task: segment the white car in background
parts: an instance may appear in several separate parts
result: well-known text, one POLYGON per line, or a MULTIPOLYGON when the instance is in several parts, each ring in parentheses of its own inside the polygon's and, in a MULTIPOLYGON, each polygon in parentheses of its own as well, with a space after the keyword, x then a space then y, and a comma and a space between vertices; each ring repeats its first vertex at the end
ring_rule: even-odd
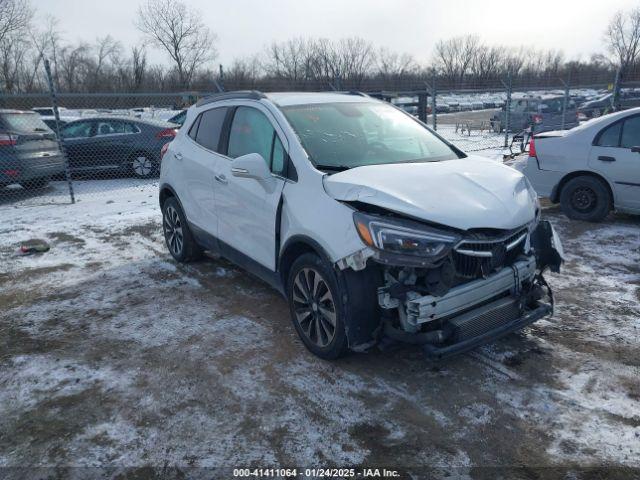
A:
POLYGON ((552 300, 541 274, 548 267, 557 271, 561 262, 560 243, 550 223, 542 220, 535 192, 521 174, 491 160, 466 155, 410 115, 388 104, 360 94, 227 92, 202 99, 187 111, 186 120, 175 139, 164 149, 161 167, 160 196, 166 245, 174 258, 181 262, 193 260, 206 250, 219 253, 271 284, 288 299, 293 323, 305 345, 316 355, 331 360, 350 349, 361 350, 374 344, 382 335, 423 345, 430 356, 441 358, 490 341, 552 313, 552 300))
POLYGON ((535 135, 531 142, 528 156, 519 157, 512 165, 526 176, 540 197, 548 197, 553 203, 560 203, 562 210, 569 218, 588 221, 602 221, 611 210, 640 215, 640 107, 596 118, 570 130, 547 132, 535 135))

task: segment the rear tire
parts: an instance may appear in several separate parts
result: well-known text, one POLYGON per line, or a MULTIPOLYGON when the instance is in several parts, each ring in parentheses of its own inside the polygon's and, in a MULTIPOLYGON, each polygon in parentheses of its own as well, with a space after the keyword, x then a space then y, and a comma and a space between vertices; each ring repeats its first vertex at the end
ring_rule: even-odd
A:
POLYGON ((157 171, 157 166, 155 161, 147 154, 142 152, 133 155, 129 160, 129 166, 130 170, 135 177, 138 178, 144 179, 153 177, 157 171))
POLYGON ((196 243, 187 223, 186 218, 179 203, 175 197, 169 197, 163 204, 162 210, 163 214, 163 231, 167 247, 175 260, 182 263, 187 263, 199 259, 203 252, 201 247, 196 243))
POLYGON ((287 297, 293 324, 301 339, 309 351, 322 359, 331 360, 341 357, 348 351, 348 344, 345 327, 345 307, 341 301, 342 297, 338 284, 336 274, 331 267, 317 255, 312 253, 306 253, 297 258, 290 268, 287 284, 287 297))
POLYGON ((562 211, 571 219, 593 222, 600 222, 608 215, 611 210, 611 199, 609 191, 607 187, 602 180, 592 176, 579 176, 568 181, 563 187, 560 193, 560 203, 562 211))

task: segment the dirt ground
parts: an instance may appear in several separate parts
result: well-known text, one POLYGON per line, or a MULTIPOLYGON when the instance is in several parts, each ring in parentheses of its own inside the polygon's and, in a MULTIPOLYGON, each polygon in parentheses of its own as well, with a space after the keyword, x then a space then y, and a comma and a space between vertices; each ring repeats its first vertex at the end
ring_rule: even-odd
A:
POLYGON ((102 475, 123 478, 195 478, 232 478, 231 467, 336 467, 357 466, 397 468, 408 478, 638 478, 640 471, 640 219, 615 214, 599 226, 569 221, 553 208, 544 210, 563 237, 568 260, 562 274, 548 276, 556 295, 556 315, 480 350, 439 363, 428 363, 419 348, 407 346, 356 354, 330 364, 307 353, 291 325, 285 301, 266 285, 224 261, 211 259, 185 266, 174 263, 163 246, 155 195, 143 193, 125 203, 100 201, 100 215, 88 204, 50 206, 46 209, 4 210, 0 235, 0 465, 8 478, 102 475), (51 243, 51 252, 20 259, 12 255, 20 241, 37 237, 51 243))

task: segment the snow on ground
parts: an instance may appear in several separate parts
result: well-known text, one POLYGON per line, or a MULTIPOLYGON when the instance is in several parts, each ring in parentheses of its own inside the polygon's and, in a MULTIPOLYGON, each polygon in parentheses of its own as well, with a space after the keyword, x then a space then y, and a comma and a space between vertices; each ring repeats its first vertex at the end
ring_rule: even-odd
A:
POLYGON ((470 354, 436 364, 427 363, 419 349, 409 346, 355 355, 334 363, 322 362, 306 352, 291 326, 285 302, 269 287, 221 259, 180 266, 173 261, 163 245, 156 183, 134 186, 125 179, 108 181, 102 194, 83 193, 94 186, 84 182, 76 205, 64 203, 64 182, 53 184, 46 197, 25 197, 20 204, 0 202, 0 466, 168 466, 172 467, 378 465, 395 466, 418 475, 428 469, 436 477, 446 477, 452 465, 460 478, 473 477, 474 467, 557 466, 576 470, 578 464, 637 467, 640 456, 640 232, 638 218, 613 216, 599 226, 569 221, 553 208, 544 210, 564 237, 568 260, 562 274, 548 276, 556 294, 556 316, 470 354), (50 243, 51 252, 27 257, 13 256, 21 241, 40 238, 50 243))

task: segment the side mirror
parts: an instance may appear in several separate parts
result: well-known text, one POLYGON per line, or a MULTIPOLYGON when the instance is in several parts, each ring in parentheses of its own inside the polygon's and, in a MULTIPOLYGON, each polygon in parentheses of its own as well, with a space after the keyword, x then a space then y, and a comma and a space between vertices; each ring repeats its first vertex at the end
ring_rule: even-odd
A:
POLYGON ((251 153, 236 158, 232 161, 231 170, 232 175, 236 177, 246 178, 250 178, 261 181, 271 178, 271 172, 266 163, 265 159, 258 153, 251 153))
POLYGON ((635 146, 631 148, 631 151, 634 153, 640 153, 640 146, 635 146))

